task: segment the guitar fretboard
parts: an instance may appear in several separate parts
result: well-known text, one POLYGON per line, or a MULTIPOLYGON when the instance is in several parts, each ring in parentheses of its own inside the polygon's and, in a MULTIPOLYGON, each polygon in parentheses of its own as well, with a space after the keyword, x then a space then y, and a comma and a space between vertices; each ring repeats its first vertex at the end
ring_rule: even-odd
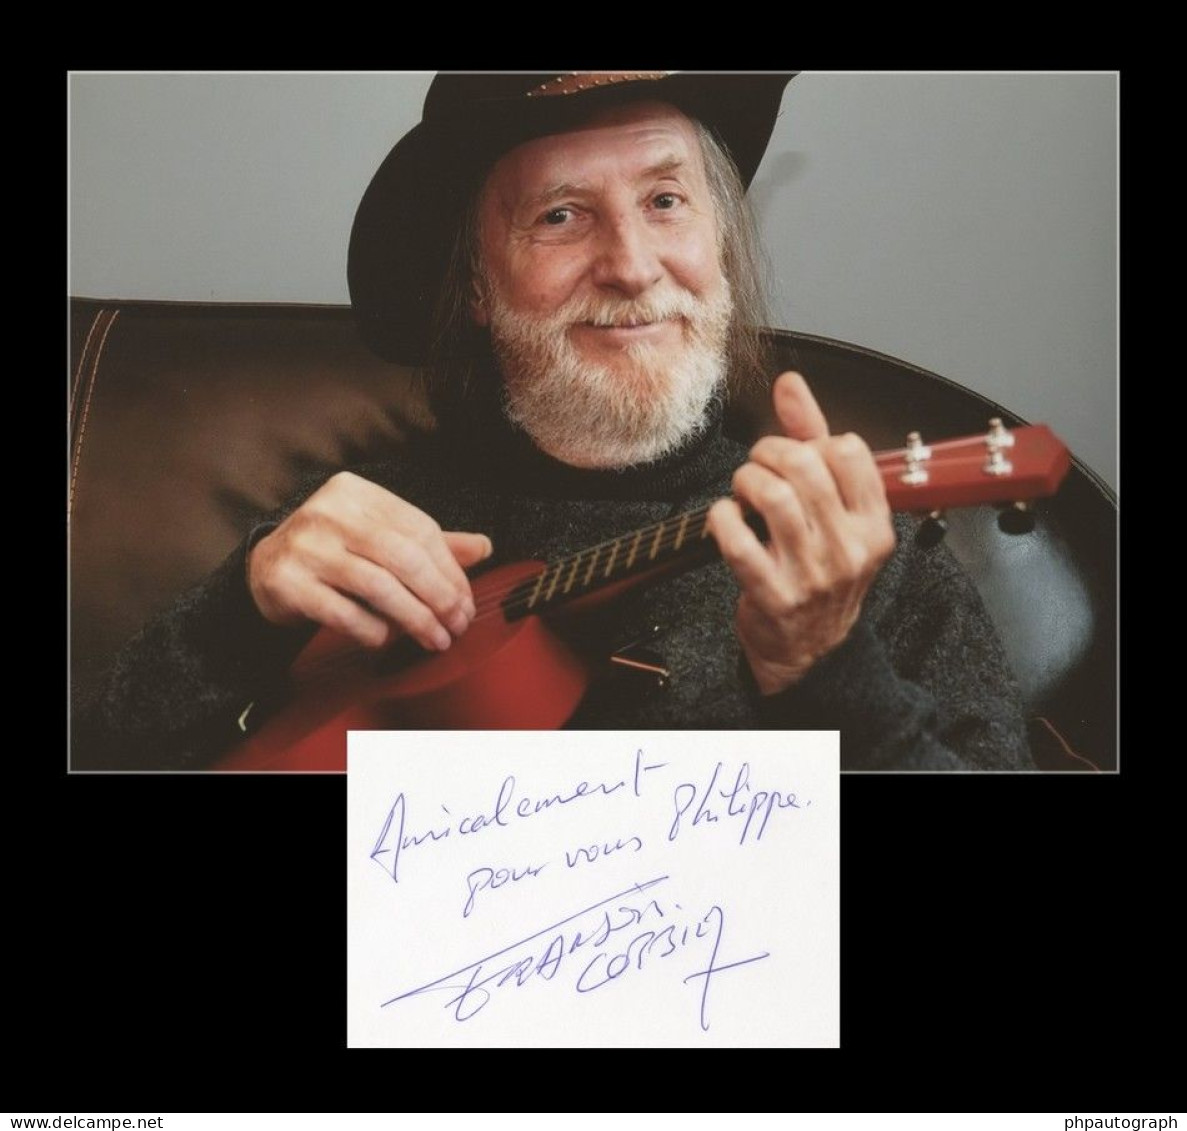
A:
POLYGON ((702 559, 716 554, 716 545, 708 534, 706 524, 709 507, 705 506, 680 514, 548 563, 541 572, 515 588, 504 601, 504 613, 510 619, 540 613, 602 588, 662 567, 683 564, 691 565, 702 559))
MULTIPOLYGON (((1071 464, 1067 448, 1042 424, 1006 430, 995 417, 986 434, 925 445, 917 432, 909 435, 907 448, 875 455, 888 502, 893 509, 925 514, 935 508, 1024 501, 1053 494, 1071 464)), ((604 587, 650 572, 698 565, 717 555, 716 544, 705 529, 709 506, 702 506, 554 561, 513 589, 501 603, 504 615, 510 619, 541 613, 604 587)), ((750 512, 744 519, 764 542, 768 537, 762 518, 750 512)))

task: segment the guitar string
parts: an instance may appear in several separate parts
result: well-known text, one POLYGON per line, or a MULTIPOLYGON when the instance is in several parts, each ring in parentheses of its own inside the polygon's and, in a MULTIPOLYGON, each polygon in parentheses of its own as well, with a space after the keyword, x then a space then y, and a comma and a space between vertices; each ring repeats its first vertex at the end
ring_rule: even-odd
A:
MULTIPOLYGON (((557 574, 555 585, 567 569, 573 569, 574 581, 581 568, 595 572, 602 551, 629 541, 639 547, 646 545, 647 561, 652 563, 678 542, 703 543, 705 522, 711 503, 680 515, 675 515, 655 523, 583 549, 576 554, 548 562, 536 573, 483 595, 470 623, 488 616, 534 608, 530 593, 526 592, 521 600, 507 605, 507 599, 519 589, 526 590, 555 569, 557 574), (665 531, 656 544, 649 540, 668 524, 675 524, 670 534, 665 531), (591 555, 591 561, 583 563, 587 555, 591 555), (687 519, 681 530, 681 519, 687 519)), ((931 451, 945 453, 942 460, 929 459, 928 466, 933 469, 959 467, 962 463, 973 464, 983 459, 984 451, 981 439, 958 439, 931 445, 931 451), (974 451, 959 457, 949 454, 954 449, 973 447, 974 451)), ((905 456, 905 448, 874 454, 879 465, 901 463, 905 456)), ((622 580, 631 573, 629 569, 613 580, 622 580)), ((587 592, 596 591, 582 582, 581 589, 587 592)), ((563 591, 567 596, 572 586, 571 581, 563 591)), ((552 598, 546 598, 543 603, 546 607, 552 598)), ((604 575, 600 580, 612 584, 604 575)))
MULTIPOLYGON (((551 561, 527 577, 483 595, 471 623, 493 616, 532 608, 531 593, 533 585, 545 588, 543 580, 556 569, 558 585, 566 569, 574 569, 574 580, 582 567, 582 559, 597 552, 593 562, 596 570, 597 558, 605 548, 632 542, 641 547, 646 545, 647 561, 658 565, 659 555, 680 541, 681 545, 696 543, 706 548, 703 529, 711 503, 583 549, 576 554, 551 561), (647 540, 669 524, 674 525, 671 534, 664 533, 653 548, 647 540), (507 600, 520 589, 524 591, 521 598, 513 602, 507 600)), ((367 655, 377 658, 383 653, 364 651, 325 658, 308 668, 309 674, 324 674, 338 668, 354 664, 367 655)), ((983 447, 973 453, 956 457, 947 454, 942 461, 928 460, 929 469, 958 467, 963 463, 979 463, 985 454, 983 447)), ((958 440, 931 446, 933 451, 967 446, 978 441, 958 440)), ((896 455, 901 463, 902 451, 878 453, 875 458, 883 462, 894 462, 896 455)), ((572 595, 570 599, 596 592, 598 587, 587 588, 582 582, 582 593, 572 595)), ((631 575, 629 570, 612 581, 604 577, 600 579, 608 586, 631 575)), ((551 607, 547 598, 541 605, 551 607)), ((433 655, 433 650, 426 650, 426 655, 433 655)))
MULTIPOLYGON (((923 441, 923 446, 931 452, 947 453, 957 448, 967 449, 970 456, 984 455, 986 448, 986 437, 981 435, 934 442, 923 441)), ((881 464, 905 459, 909 449, 905 448, 884 450, 873 454, 876 463, 881 464)), ((1016 436, 1022 429, 1009 430, 1009 435, 1016 436)))
MULTIPOLYGON (((703 542, 704 523, 712 503, 682 514, 674 515, 652 525, 626 532, 618 537, 583 549, 575 554, 548 562, 541 570, 502 589, 484 595, 482 603, 477 606, 475 618, 503 609, 503 602, 518 589, 528 586, 556 569, 558 585, 566 570, 574 569, 574 579, 583 570, 597 572, 598 560, 603 550, 626 543, 635 543, 641 548, 646 548, 647 561, 655 561, 660 554, 675 546, 703 542), (657 543, 649 541, 662 527, 672 527, 671 532, 665 531, 657 543)), ((946 469, 958 468, 963 464, 979 464, 984 457, 982 451, 960 457, 946 456, 941 462, 929 461, 928 466, 933 469, 942 466, 946 469)), ((946 447, 964 446, 969 441, 950 441, 946 447)), ((525 595, 524 607, 534 607, 529 594, 525 595)), ((896 453, 882 453, 892 456, 896 453)), ((586 589, 584 581, 581 588, 586 589)))
MULTIPOLYGON (((682 518, 678 515, 638 530, 626 532, 617 539, 611 539, 588 548, 575 555, 545 563, 536 572, 513 583, 509 583, 484 595, 476 605, 475 615, 471 620, 471 626, 480 620, 530 607, 531 588, 542 575, 546 575, 557 566, 562 574, 566 567, 571 567, 576 560, 595 550, 599 553, 617 543, 630 542, 637 538, 642 546, 649 536, 654 536, 666 522, 682 518), (519 589, 526 590, 521 601, 508 603, 507 599, 519 589)), ((369 654, 377 658, 383 654, 381 649, 377 652, 360 651, 328 657, 313 664, 307 670, 309 674, 321 675, 353 664, 369 654)), ((709 505, 687 512, 689 533, 700 541, 709 505), (699 524, 693 531, 694 523, 699 524)), ((662 538, 656 556, 670 545, 674 545, 678 531, 670 539, 662 538)), ((624 572, 613 580, 622 580, 630 574, 624 572)), ((426 649, 426 654, 433 655, 433 650, 426 649)), ((652 553, 649 545, 646 553, 652 553)), ((403 632, 401 639, 409 635, 403 632)), ((585 592, 597 591, 592 588, 585 592)))
MULTIPOLYGON (((508 612, 531 607, 528 591, 534 582, 538 582, 555 568, 559 578, 567 568, 574 568, 574 576, 582 558, 596 550, 600 556, 602 549, 631 540, 641 546, 648 537, 659 532, 661 527, 673 522, 685 516, 677 515, 634 531, 629 531, 618 537, 585 549, 574 555, 547 563, 536 573, 485 595, 471 622, 498 614, 503 616, 508 612), (524 595, 520 600, 509 605, 506 599, 518 590, 524 590, 524 595)), ((955 465, 979 463, 985 453, 979 445, 974 454, 957 457, 948 456, 942 461, 929 461, 929 468, 943 467, 950 469, 955 465)), ((691 536, 699 542, 703 542, 703 523, 711 504, 686 513, 689 521, 685 525, 685 537, 689 534, 688 527, 699 524, 691 536)), ((357 662, 359 654, 354 653, 343 656, 329 657, 309 670, 319 674, 338 666, 357 662)), ((661 536, 654 557, 681 538, 679 529, 674 529, 671 537, 661 536)), ((968 446, 979 441, 950 441, 941 446, 948 449, 968 446)), ((653 561, 649 547, 647 560, 653 561)), ((882 453, 893 459, 895 453, 882 453)), ((596 589, 587 589, 585 593, 593 593, 596 589)))
MULTIPOLYGON (((595 550, 599 552, 617 543, 630 542, 637 538, 641 546, 666 523, 684 517, 677 515, 664 520, 587 548, 579 554, 545 563, 534 573, 513 583, 509 583, 484 595, 476 605, 475 615, 471 620, 471 625, 489 617, 532 607, 530 603, 531 588, 540 578, 558 567, 561 574, 566 567, 571 567, 577 559, 595 550), (521 588, 527 591, 519 602, 508 602, 508 598, 521 588)), ((354 665, 369 655, 377 659, 383 655, 383 648, 374 653, 362 649, 318 660, 306 669, 307 674, 319 676, 354 665)), ((700 542, 709 505, 687 512, 689 532, 700 542), (695 522, 700 524, 694 532, 692 528, 695 522)), ((669 539, 662 537, 656 555, 675 543, 678 531, 669 539)), ((619 581, 630 575, 625 571, 613 580, 619 581)), ((435 650, 426 649, 426 655, 433 655, 435 650)), ((408 633, 402 633, 398 640, 407 637, 408 633)), ((648 545, 647 552, 649 562, 651 549, 648 545)), ((595 592, 596 588, 590 588, 587 593, 595 592)))

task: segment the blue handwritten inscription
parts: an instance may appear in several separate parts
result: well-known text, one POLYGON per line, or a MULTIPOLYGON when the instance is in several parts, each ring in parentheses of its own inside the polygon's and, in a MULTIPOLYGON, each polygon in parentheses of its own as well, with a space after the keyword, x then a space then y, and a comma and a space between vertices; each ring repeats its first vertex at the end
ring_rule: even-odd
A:
POLYGON ((473 909, 476 896, 481 890, 496 890, 509 883, 515 883, 529 877, 536 877, 547 864, 541 864, 536 866, 529 865, 521 869, 511 868, 492 868, 485 866, 470 872, 466 879, 468 897, 463 909, 463 917, 469 917, 473 909))
POLYGON ((636 852, 641 851, 643 847, 643 841, 637 834, 626 838, 619 838, 613 843, 606 841, 600 844, 596 843, 565 851, 565 861, 568 868, 572 869, 581 862, 592 863, 600 859, 604 859, 616 852, 630 849, 636 852))
POLYGON ((710 939, 710 952, 707 964, 683 978, 684 985, 700 981, 699 1022, 702 1029, 709 1030, 708 1005, 710 983, 715 975, 746 966, 769 956, 769 951, 733 961, 718 961, 726 913, 716 904, 699 917, 686 914, 678 902, 661 904, 656 896, 645 898, 648 892, 670 879, 663 875, 615 894, 517 942, 424 985, 382 1002, 381 1009, 422 994, 443 993, 450 995, 443 1004, 459 1023, 472 1019, 493 1000, 496 990, 520 988, 534 978, 551 982, 563 971, 576 974, 572 987, 579 993, 590 993, 618 981, 632 970, 639 971, 685 951, 702 939, 710 939))
POLYGON ((668 841, 675 841, 686 826, 682 822, 695 803, 696 807, 690 826, 718 823, 722 817, 735 820, 741 818, 738 845, 744 845, 750 836, 753 843, 761 839, 774 810, 805 808, 811 804, 810 799, 801 806, 797 801, 795 793, 751 788, 749 762, 742 762, 731 786, 717 788, 723 765, 719 760, 702 789, 692 782, 681 783, 673 790, 674 817, 668 832, 668 841), (714 809, 714 797, 719 797, 726 802, 724 811, 719 805, 714 809))
POLYGON ((541 797, 533 797, 518 790, 515 775, 507 775, 501 783, 490 811, 464 815, 455 822, 449 809, 444 805, 439 806, 449 819, 435 827, 413 832, 407 830, 408 802, 403 792, 398 794, 388 813, 369 857, 398 882, 401 857, 405 851, 452 837, 473 835, 493 828, 505 828, 519 820, 526 819, 556 807, 563 807, 582 800, 591 800, 612 795, 629 787, 636 798, 642 796, 643 776, 646 772, 663 768, 667 763, 646 763, 643 750, 635 752, 632 774, 617 780, 594 783, 582 781, 564 790, 541 797))
MULTIPOLYGON (((547 865, 548 861, 535 865, 528 865, 522 868, 492 867, 484 866, 470 872, 466 879, 467 898, 463 908, 463 917, 468 918, 473 910, 478 893, 485 890, 495 891, 505 886, 539 874, 547 865)), ((564 860, 567 868, 572 869, 582 862, 590 864, 623 850, 642 851, 643 841, 638 835, 630 837, 583 846, 564 851, 564 860)))

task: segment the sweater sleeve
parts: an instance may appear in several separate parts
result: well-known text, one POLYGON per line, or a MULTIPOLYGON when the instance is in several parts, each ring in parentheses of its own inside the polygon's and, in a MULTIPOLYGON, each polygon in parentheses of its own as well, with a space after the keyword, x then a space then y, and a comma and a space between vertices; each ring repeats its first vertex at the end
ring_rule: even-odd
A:
POLYGON ((900 546, 850 636, 795 685, 778 695, 759 698, 759 714, 765 726, 840 730, 842 767, 851 770, 1033 770, 1018 691, 994 627, 971 580, 945 549, 919 550, 900 532, 900 546))
MULTIPOLYGON (((173 770, 206 769, 242 737, 282 689, 289 666, 317 629, 311 624, 286 629, 269 623, 256 608, 247 584, 246 560, 252 548, 326 481, 327 472, 314 470, 301 481, 288 503, 263 518, 214 572, 146 624, 120 651, 95 693, 73 704, 70 765, 73 770, 173 770)), ((356 469, 358 473, 392 490, 404 491, 393 466, 376 464, 356 469)))
POLYGON ((206 580, 183 595, 174 605, 150 621, 119 653, 98 690, 84 702, 74 704, 70 768, 77 770, 204 769, 244 732, 244 713, 279 684, 292 660, 312 635, 312 628, 279 628, 266 621, 254 606, 246 582, 246 557, 252 545, 277 524, 261 523, 206 580))

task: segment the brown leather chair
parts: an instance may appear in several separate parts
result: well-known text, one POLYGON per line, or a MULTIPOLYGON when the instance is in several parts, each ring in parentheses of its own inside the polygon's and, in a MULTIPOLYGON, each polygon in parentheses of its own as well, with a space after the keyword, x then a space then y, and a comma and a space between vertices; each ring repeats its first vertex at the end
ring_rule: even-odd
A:
MULTIPOLYGON (((358 341, 349 309, 341 307, 113 302, 77 299, 71 302, 72 384, 70 407, 72 453, 69 480, 72 676, 78 691, 92 686, 116 651, 148 617, 213 568, 246 533, 258 513, 283 502, 303 475, 378 458, 413 432, 432 428, 432 418, 411 374, 373 357, 358 341)), ((1035 505, 1036 529, 1022 536, 1003 533, 990 506, 952 513, 946 542, 972 575, 998 625, 1025 694, 1036 758, 1045 769, 1110 769, 1116 766, 1116 499, 1099 478, 1077 461, 1058 496, 1035 505)), ((875 449, 898 447, 911 429, 935 438, 982 432, 993 415, 1012 425, 1022 421, 996 404, 940 376, 860 347, 809 335, 773 332, 780 368, 797 368, 808 378, 835 430, 858 430, 875 449)), ((743 437, 772 428, 767 397, 759 390, 735 399, 729 427, 743 437)))

